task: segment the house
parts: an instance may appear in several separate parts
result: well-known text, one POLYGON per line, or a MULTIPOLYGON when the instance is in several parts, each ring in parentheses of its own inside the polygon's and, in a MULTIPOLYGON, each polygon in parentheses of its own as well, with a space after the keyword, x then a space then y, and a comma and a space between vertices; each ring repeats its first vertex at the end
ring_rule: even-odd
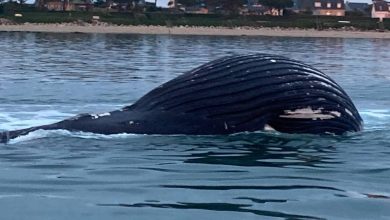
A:
POLYGON ((48 1, 42 6, 45 8, 50 11, 63 11, 64 9, 64 2, 59 0, 54 0, 52 1, 48 1))
POLYGON ((43 9, 47 9, 51 11, 62 11, 63 9, 63 1, 61 0, 36 0, 34 4, 36 8, 43 9))
POLYGON ((314 0, 293 0, 294 6, 293 4, 292 10, 297 13, 306 12, 312 12, 314 8, 314 0))
POLYGON ((347 1, 345 5, 345 10, 348 12, 358 12, 365 13, 369 7, 369 4, 367 3, 363 3, 351 2, 347 1))
POLYGON ((108 10, 112 12, 125 11, 129 10, 132 6, 132 2, 131 2, 127 0, 107 0, 106 2, 106 6, 108 10))
POLYGON ((345 5, 343 0, 314 0, 314 2, 313 15, 328 16, 345 16, 345 5))
POLYGON ((175 6, 175 0, 156 0, 156 7, 163 8, 174 8, 175 6))
POLYGON ((90 11, 93 7, 93 5, 92 0, 65 0, 65 4, 64 5, 65 11, 90 11))
POLYGON ((247 10, 246 14, 257 15, 264 15, 268 13, 269 14, 270 9, 267 7, 261 4, 260 3, 258 0, 248 0, 248 3, 246 8, 247 10))
POLYGON ((45 8, 50 11, 88 11, 93 8, 93 4, 91 0, 38 0, 35 5, 40 8, 45 8))
POLYGON ((260 0, 248 0, 246 5, 245 6, 244 4, 245 8, 241 9, 241 14, 260 15, 283 16, 284 10, 285 9, 280 9, 267 6, 262 4, 260 0))
POLYGON ((209 12, 207 7, 203 6, 190 6, 188 7, 181 7, 184 9, 185 13, 192 14, 208 14, 209 12))
MULTIPOLYGON (((155 7, 154 3, 152 4, 143 0, 103 0, 101 4, 97 6, 95 3, 95 7, 98 7, 103 8, 110 12, 122 12, 129 11, 137 9, 141 9, 148 6, 151 7, 155 7)), ((102 11, 100 10, 95 8, 95 10, 98 11, 102 11)))
POLYGON ((383 0, 373 0, 373 3, 371 15, 372 18, 380 18, 378 19, 382 22, 384 18, 390 18, 390 3, 383 0))
POLYGON ((209 9, 208 9, 206 4, 201 1, 194 1, 190 2, 185 2, 188 4, 176 3, 176 9, 179 11, 189 14, 207 14, 209 13, 209 9))

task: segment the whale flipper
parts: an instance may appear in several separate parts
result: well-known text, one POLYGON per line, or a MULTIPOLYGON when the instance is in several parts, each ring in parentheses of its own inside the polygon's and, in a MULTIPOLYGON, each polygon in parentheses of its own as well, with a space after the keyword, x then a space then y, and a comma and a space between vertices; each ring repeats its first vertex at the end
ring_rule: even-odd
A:
POLYGON ((38 129, 64 129, 72 131, 84 131, 104 134, 127 133, 150 134, 228 134, 246 131, 258 131, 272 128, 276 131, 290 133, 303 133, 322 134, 327 133, 340 134, 362 130, 362 120, 355 106, 344 90, 328 76, 320 71, 304 63, 281 56, 264 54, 230 56, 221 58, 203 65, 179 76, 163 84, 149 92, 132 105, 119 110, 99 115, 86 114, 78 117, 69 119, 50 125, 40 126, 1 134, 0 139, 4 141, 38 129))

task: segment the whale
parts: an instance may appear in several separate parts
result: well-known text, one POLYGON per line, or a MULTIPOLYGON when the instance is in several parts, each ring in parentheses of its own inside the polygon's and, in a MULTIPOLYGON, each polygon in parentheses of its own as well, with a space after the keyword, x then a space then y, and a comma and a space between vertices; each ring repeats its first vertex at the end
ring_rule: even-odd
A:
POLYGON ((353 102, 344 90, 330 77, 316 68, 297 60, 278 55, 264 54, 247 54, 226 56, 204 64, 177 77, 153 89, 133 104, 110 112, 98 114, 82 114, 51 124, 0 133, 0 142, 5 143, 12 139, 37 130, 52 130, 61 129, 72 131, 88 132, 108 135, 121 133, 170 135, 171 134, 196 135, 224 135, 245 132, 252 132, 270 130, 283 133, 297 133, 342 135, 349 132, 357 132, 363 130, 363 122, 353 102))

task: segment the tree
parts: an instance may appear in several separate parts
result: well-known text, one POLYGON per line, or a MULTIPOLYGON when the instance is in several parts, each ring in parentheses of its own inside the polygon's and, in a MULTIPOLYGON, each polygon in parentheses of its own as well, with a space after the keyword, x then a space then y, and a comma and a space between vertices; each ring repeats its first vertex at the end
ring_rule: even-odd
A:
POLYGON ((36 7, 40 9, 42 9, 44 7, 45 1, 43 0, 35 0, 35 7, 36 7))
POLYGON ((0 0, 0 14, 4 13, 4 5, 3 4, 4 0, 0 0))
POLYGON ((222 7, 222 9, 230 13, 234 14, 238 13, 240 8, 246 1, 247 0, 205 0, 205 1, 209 8, 210 7, 222 7))
POLYGON ((260 0, 260 3, 273 9, 274 9, 278 10, 278 14, 281 15, 283 10, 286 8, 291 7, 294 5, 293 1, 291 0, 260 0))
POLYGON ((292 0, 260 0, 260 3, 266 6, 271 7, 278 9, 284 9, 288 7, 292 7, 294 4, 292 0))
POLYGON ((106 3, 106 0, 95 0, 94 3, 94 7, 99 7, 97 8, 101 7, 104 7, 106 3))
POLYGON ((176 3, 177 4, 179 4, 187 6, 192 6, 198 4, 198 0, 177 0, 176 3))

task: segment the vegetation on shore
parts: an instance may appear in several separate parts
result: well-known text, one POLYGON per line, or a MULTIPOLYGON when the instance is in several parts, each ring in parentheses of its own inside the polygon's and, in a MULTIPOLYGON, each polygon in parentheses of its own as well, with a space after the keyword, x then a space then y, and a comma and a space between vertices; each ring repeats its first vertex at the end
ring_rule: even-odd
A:
MULTIPOLYGON (((255 28, 262 27, 299 28, 306 29, 316 29, 320 30, 325 29, 372 30, 379 29, 378 20, 370 18, 354 16, 340 17, 302 15, 270 16, 254 16, 211 14, 199 14, 171 13, 162 11, 141 13, 139 12, 78 12, 58 12, 26 10, 18 10, 16 9, 11 12, 5 13, 0 10, 0 18, 4 18, 12 21, 16 23, 76 23, 82 24, 93 23, 92 16, 99 16, 99 22, 103 22, 118 25, 150 25, 173 26, 203 26, 244 27, 242 26, 255 28), (20 13, 23 17, 15 17, 14 13, 20 13)), ((386 18, 383 24, 385 30, 390 30, 390 20, 386 18)))

